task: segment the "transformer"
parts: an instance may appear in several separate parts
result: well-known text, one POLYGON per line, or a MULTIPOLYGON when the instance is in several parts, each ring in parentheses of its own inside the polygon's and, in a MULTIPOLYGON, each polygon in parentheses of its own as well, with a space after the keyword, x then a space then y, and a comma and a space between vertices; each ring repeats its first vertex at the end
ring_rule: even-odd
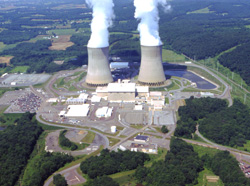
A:
POLYGON ((150 86, 158 86, 163 85, 166 80, 166 79, 162 63, 162 46, 145 46, 141 45, 141 63, 139 75, 138 80, 140 84, 150 86))
POLYGON ((109 57, 109 47, 99 48, 92 48, 88 47, 88 68, 87 72, 86 81, 87 85, 96 87, 97 86, 105 86, 109 83, 113 82, 113 80, 110 69, 108 57, 109 57))

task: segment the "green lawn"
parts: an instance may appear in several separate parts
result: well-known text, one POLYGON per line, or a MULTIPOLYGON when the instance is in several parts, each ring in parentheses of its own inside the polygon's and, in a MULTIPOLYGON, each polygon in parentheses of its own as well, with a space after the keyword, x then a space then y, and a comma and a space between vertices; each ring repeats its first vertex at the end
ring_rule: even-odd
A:
POLYGON ((164 62, 185 62, 186 60, 185 56, 178 54, 170 50, 164 49, 162 51, 162 57, 164 62))
POLYGON ((120 140, 115 138, 109 137, 107 137, 109 141, 109 145, 112 146, 113 146, 119 142, 120 140))
POLYGON ((193 144, 190 144, 193 146, 194 150, 194 151, 198 153, 199 157, 201 157, 206 154, 211 155, 209 156, 214 156, 216 153, 220 151, 220 150, 212 148, 209 148, 193 144))
POLYGON ((17 66, 11 70, 10 73, 26 73, 29 67, 30 66, 17 66))
POLYGON ((86 72, 75 72, 72 76, 68 76, 73 78, 72 79, 66 82, 64 77, 58 78, 54 84, 55 85, 53 85, 55 89, 64 88, 69 91, 78 91, 78 90, 73 84, 80 81, 81 80, 86 76, 86 72))
POLYGON ((130 125, 130 127, 137 129, 141 129, 145 126, 141 124, 142 125, 137 125, 133 124, 135 125, 130 125))
POLYGON ((213 182, 208 182, 206 178, 206 176, 216 176, 213 172, 205 168, 204 170, 199 173, 198 180, 198 184, 194 186, 224 186, 223 182, 219 179, 218 182, 212 183, 213 182))
POLYGON ((133 177, 134 172, 135 174, 135 170, 129 170, 131 171, 127 171, 114 174, 109 176, 110 177, 120 185, 125 186, 136 186, 137 184, 136 180, 133 177))
POLYGON ((250 140, 247 140, 247 141, 246 145, 245 143, 243 147, 233 147, 238 149, 240 150, 245 151, 246 151, 250 152, 250 140))
POLYGON ((93 142, 94 139, 96 134, 94 132, 90 131, 88 131, 88 133, 81 141, 81 142, 88 143, 89 143, 89 144, 93 142))

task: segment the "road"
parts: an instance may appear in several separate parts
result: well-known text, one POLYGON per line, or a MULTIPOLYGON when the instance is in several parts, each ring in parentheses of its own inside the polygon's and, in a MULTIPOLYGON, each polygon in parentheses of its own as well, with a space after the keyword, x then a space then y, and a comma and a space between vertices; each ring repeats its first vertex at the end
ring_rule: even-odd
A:
MULTIPOLYGON (((56 174, 61 174, 61 175, 69 173, 77 169, 80 165, 80 163, 78 164, 73 166, 69 168, 59 172, 56 172, 56 174)), ((52 183, 50 182, 53 182, 53 176, 51 176, 44 184, 44 186, 48 186, 52 183)), ((83 181, 81 182, 79 183, 84 183, 86 181, 83 177, 82 179, 82 176, 77 173, 78 174, 77 176, 80 181, 83 181)), ((55 175, 54 173, 53 175, 55 175)))
MULTIPOLYGON (((63 126, 59 124, 53 124, 45 121, 40 118, 41 115, 38 112, 36 115, 36 119, 41 123, 51 126, 60 127, 62 127, 70 129, 74 129, 83 130, 83 129, 83 128, 74 126, 64 126, 63 124, 63 126)), ((97 134, 103 138, 104 140, 104 148, 109 148, 109 141, 107 137, 103 134, 94 130, 88 129, 84 129, 84 130, 92 131, 93 132, 97 134)))

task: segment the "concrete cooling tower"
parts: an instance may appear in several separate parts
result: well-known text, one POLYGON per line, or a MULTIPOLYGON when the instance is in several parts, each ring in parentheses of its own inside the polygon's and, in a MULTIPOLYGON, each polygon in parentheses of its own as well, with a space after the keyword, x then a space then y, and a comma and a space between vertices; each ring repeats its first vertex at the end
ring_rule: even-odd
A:
POLYGON ((141 46, 141 63, 139 75, 138 80, 140 84, 145 85, 152 86, 156 86, 163 85, 165 81, 166 80, 165 75, 163 68, 162 61, 162 46, 141 46))
POLYGON ((109 65, 108 56, 109 58, 109 49, 108 47, 102 48, 92 48, 88 47, 88 69, 87 73, 86 82, 89 86, 104 86, 113 81, 109 65))

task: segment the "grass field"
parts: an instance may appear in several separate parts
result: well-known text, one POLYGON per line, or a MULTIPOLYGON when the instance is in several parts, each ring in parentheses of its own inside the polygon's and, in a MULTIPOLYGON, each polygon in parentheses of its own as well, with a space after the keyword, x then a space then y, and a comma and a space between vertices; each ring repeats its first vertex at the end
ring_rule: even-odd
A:
POLYGON ((247 141, 246 145, 245 143, 243 147, 234 147, 236 148, 243 151, 247 151, 250 152, 250 140, 247 140, 247 141))
POLYGON ((80 141, 82 142, 91 144, 89 143, 92 143, 95 137, 95 133, 90 131, 88 131, 88 134, 80 141))
POLYGON ((26 73, 29 67, 30 66, 17 66, 11 70, 10 73, 26 73))
POLYGON ((3 121, 0 122, 0 126, 7 126, 15 124, 15 120, 21 117, 23 115, 21 114, 5 114, 1 113, 0 116, 0 117, 3 121))
POLYGON ((2 42, 0 42, 0 52, 4 51, 2 50, 10 49, 16 47, 17 44, 19 44, 19 43, 7 45, 6 45, 2 42))
POLYGON ((119 142, 120 140, 115 138, 109 137, 107 137, 109 141, 109 146, 113 146, 119 142))
POLYGON ((215 11, 210 11, 209 7, 208 7, 201 9, 190 12, 187 12, 187 14, 205 14, 212 13, 215 11))
POLYGON ((75 33, 76 33, 75 29, 53 29, 55 30, 50 30, 49 29, 48 34, 52 34, 53 31, 55 34, 60 36, 61 35, 71 35, 75 33))
POLYGON ((205 168, 204 170, 199 173, 198 180, 198 184, 194 185, 197 186, 224 186, 223 182, 219 179, 217 182, 208 182, 208 179, 207 181, 206 176, 216 176, 213 172, 205 168))
POLYGON ((52 46, 48 48, 51 50, 65 50, 69 47, 75 44, 72 42, 70 42, 70 39, 71 35, 63 35, 59 36, 59 38, 56 38, 52 39, 52 46))
POLYGON ((84 78, 85 75, 86 77, 86 72, 77 72, 75 73, 71 76, 68 77, 73 77, 69 80, 67 81, 66 82, 64 77, 58 78, 54 84, 54 88, 58 90, 58 89, 63 88, 67 89, 69 91, 78 91, 78 90, 73 84, 77 82, 78 82, 84 78))
POLYGON ((164 49, 162 51, 162 57, 164 62, 185 62, 186 60, 185 56, 178 54, 170 50, 164 49))
POLYGON ((135 173, 135 170, 129 170, 131 171, 127 171, 114 174, 109 176, 110 177, 120 185, 125 186, 135 186, 137 185, 137 181, 133 178, 133 174, 135 173))

